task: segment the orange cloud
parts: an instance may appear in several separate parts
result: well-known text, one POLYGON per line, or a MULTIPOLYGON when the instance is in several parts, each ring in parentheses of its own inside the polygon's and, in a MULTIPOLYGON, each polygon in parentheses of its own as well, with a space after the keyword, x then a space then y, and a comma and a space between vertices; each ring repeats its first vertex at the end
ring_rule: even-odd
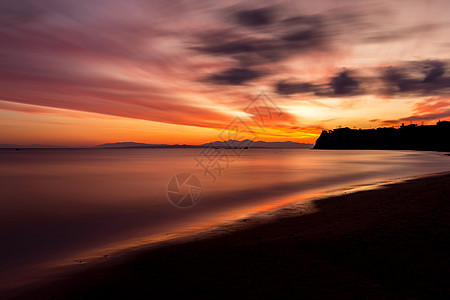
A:
POLYGON ((438 120, 446 120, 450 119, 450 98, 446 97, 438 97, 426 99, 415 104, 413 110, 413 115, 395 120, 386 120, 381 122, 385 124, 394 125, 404 122, 423 122, 425 123, 434 122, 438 120))

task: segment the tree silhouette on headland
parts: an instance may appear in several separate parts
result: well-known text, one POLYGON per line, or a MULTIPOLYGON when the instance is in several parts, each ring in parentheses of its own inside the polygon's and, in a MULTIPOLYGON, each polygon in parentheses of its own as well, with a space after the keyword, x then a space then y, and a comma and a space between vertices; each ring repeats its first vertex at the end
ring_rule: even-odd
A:
POLYGON ((446 121, 440 121, 435 125, 422 125, 418 126, 414 124, 405 126, 404 124, 399 128, 394 128, 360 129, 340 128, 328 131, 324 130, 316 142, 314 149, 371 149, 414 150, 450 151, 450 122, 446 121))

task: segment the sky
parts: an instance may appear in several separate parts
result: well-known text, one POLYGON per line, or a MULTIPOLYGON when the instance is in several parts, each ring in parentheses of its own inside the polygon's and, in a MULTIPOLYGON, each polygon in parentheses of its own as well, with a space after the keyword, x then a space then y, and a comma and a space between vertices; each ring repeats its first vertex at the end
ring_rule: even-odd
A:
POLYGON ((0 144, 32 144, 86 146, 123 141, 176 144, 199 144, 221 139, 221 133, 239 120, 257 140, 314 143, 321 131, 338 127, 365 128, 384 126, 398 126, 402 123, 433 124, 439 120, 450 120, 450 0, 377 1, 329 0, 303 1, 222 1, 200 0, 183 1, 117 0, 1 0, 0 5, 0 144), (265 108, 267 118, 262 123, 260 114, 265 108))

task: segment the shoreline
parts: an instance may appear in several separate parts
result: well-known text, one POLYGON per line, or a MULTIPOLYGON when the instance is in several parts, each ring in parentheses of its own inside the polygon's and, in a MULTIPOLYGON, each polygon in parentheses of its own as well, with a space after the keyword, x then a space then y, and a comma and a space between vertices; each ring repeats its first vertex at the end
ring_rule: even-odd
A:
MULTIPOLYGON (((8 292, 13 291, 26 287, 47 284, 53 282, 56 278, 69 276, 104 265, 108 266, 125 261, 137 255, 163 247, 168 247, 196 240, 202 240, 214 237, 221 234, 248 229, 262 223, 272 222, 291 215, 297 216, 314 212, 313 202, 319 200, 365 191, 377 190, 387 186, 421 178, 450 174, 449 170, 448 172, 431 173, 419 175, 385 179, 370 183, 348 185, 324 191, 316 191, 303 195, 293 194, 285 198, 283 204, 277 203, 272 208, 248 213, 243 213, 241 217, 219 220, 206 226, 192 226, 197 228, 174 233, 161 233, 144 239, 153 241, 137 243, 135 239, 118 242, 120 244, 133 244, 134 246, 122 247, 111 244, 103 247, 99 247, 82 252, 77 258, 52 261, 36 266, 42 271, 36 271, 34 267, 25 271, 32 275, 28 279, 4 289, 8 292)), ((0 295, 3 293, 0 287, 0 295)))
MULTIPOLYGON (((56 299, 67 299, 67 295, 98 295, 110 292, 115 295, 113 282, 120 282, 124 288, 134 286, 133 281, 113 277, 136 267, 137 262, 144 260, 153 267, 160 266, 167 260, 173 263, 170 255, 164 254, 167 250, 171 253, 184 253, 189 249, 187 260, 193 261, 190 264, 182 260, 178 262, 185 268, 193 268, 196 264, 203 265, 205 258, 211 261, 211 249, 216 255, 221 252, 224 256, 230 252, 233 259, 229 264, 237 261, 236 267, 242 266, 242 259, 239 252, 247 253, 246 245, 252 248, 258 243, 268 244, 275 248, 274 239, 278 240, 279 247, 283 249, 294 241, 304 242, 309 239, 326 238, 326 240, 332 238, 322 229, 331 220, 320 216, 331 207, 337 207, 339 203, 353 200, 356 206, 373 201, 374 197, 382 200, 374 200, 393 205, 398 209, 403 209, 401 201, 411 202, 395 190, 405 191, 408 187, 413 191, 410 197, 414 198, 416 206, 425 204, 417 200, 425 185, 430 195, 424 198, 433 199, 441 204, 449 197, 442 189, 446 187, 449 193, 450 173, 444 173, 423 175, 397 183, 387 183, 380 188, 333 196, 320 197, 303 203, 295 203, 273 211, 255 215, 249 219, 245 219, 191 235, 178 238, 153 245, 148 245, 122 254, 107 262, 95 264, 71 274, 67 274, 65 279, 54 279, 31 285, 26 288, 21 288, 19 293, 15 291, 9 296, 18 295, 16 299, 27 299, 27 294, 35 296, 42 295, 42 299, 50 295, 56 295, 56 299), (291 230, 287 224, 294 222, 308 224, 300 230, 291 230), (93 279, 94 284, 82 283, 85 277, 93 279), (430 190, 435 182, 440 182, 439 189, 430 190), (397 202, 385 198, 389 195, 397 197, 397 202), (277 232, 276 236, 261 234, 265 232, 277 232), (217 244, 225 244, 225 249, 218 249, 217 244), (198 249, 201 254, 192 253, 193 248, 198 249), (251 237, 258 235, 256 239, 251 237), (368 202, 367 197, 372 200, 368 202)), ((373 222, 377 223, 377 216, 366 211, 362 212, 355 208, 347 207, 348 213, 359 216, 365 224, 369 218, 373 222)), ((347 228, 346 235, 356 230, 349 228, 350 220, 333 221, 337 226, 347 228)), ((258 259, 264 265, 273 268, 273 262, 265 255, 258 259)), ((154 276, 150 267, 147 274, 144 269, 135 273, 141 276, 154 276)), ((159 290, 149 291, 140 286, 142 294, 157 295, 159 290)), ((339 217, 342 212, 327 212, 333 219, 339 217)), ((222 269, 226 269, 228 265, 219 265, 217 272, 222 273, 222 269)), ((385 211, 378 207, 380 217, 385 213, 396 213, 385 211)), ((241 292, 250 292, 243 286, 236 288, 241 292)), ((275 255, 271 257, 283 260, 284 255, 275 255)), ((163 272, 170 283, 170 275, 163 272)), ((212 259, 211 263, 221 264, 212 259)), ((337 229, 330 227, 331 232, 337 229)), ((268 277, 274 277, 268 273, 268 277)), ((176 266, 171 266, 176 270, 176 266)))

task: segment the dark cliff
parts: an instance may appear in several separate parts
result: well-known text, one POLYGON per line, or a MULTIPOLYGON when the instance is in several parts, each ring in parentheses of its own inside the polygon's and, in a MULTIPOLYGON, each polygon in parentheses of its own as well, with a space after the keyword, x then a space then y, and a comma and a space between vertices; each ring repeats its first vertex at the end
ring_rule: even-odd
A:
POLYGON ((433 125, 418 126, 414 124, 397 128, 357 129, 341 128, 328 131, 324 130, 316 142, 314 149, 370 149, 421 150, 444 151, 450 151, 450 122, 443 121, 433 125))

